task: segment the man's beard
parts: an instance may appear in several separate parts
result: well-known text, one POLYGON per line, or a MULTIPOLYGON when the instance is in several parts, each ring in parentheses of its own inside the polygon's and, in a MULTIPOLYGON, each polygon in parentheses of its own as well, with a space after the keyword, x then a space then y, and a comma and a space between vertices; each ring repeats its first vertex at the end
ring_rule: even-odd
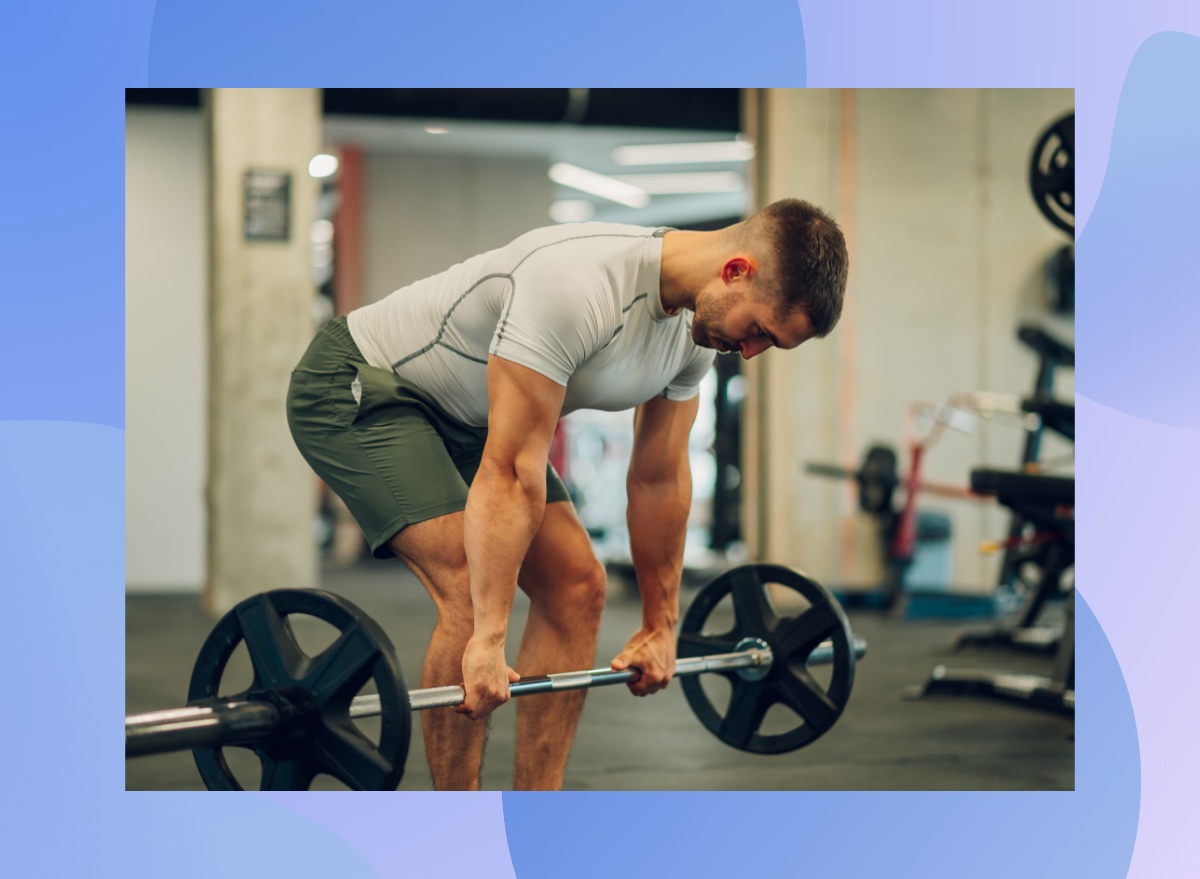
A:
POLYGON ((739 348, 727 348, 724 343, 712 337, 707 331, 706 327, 699 325, 694 321, 692 327, 692 334, 693 342, 701 347, 712 349, 719 355, 734 354, 739 353, 739 348))
POLYGON ((699 346, 715 350, 720 354, 727 354, 738 353, 740 349, 736 347, 729 347, 720 337, 720 333, 714 333, 714 325, 718 325, 728 313, 729 306, 722 308, 720 303, 712 303, 711 298, 702 296, 698 302, 696 310, 693 314, 693 319, 691 327, 693 342, 699 346))

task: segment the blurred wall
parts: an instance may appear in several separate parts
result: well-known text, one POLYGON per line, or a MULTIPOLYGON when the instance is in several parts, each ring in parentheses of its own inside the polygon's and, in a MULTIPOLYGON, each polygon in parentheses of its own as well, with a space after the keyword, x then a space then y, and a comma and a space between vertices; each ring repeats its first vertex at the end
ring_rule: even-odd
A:
MULTIPOLYGON (((831 211, 843 226, 851 246, 851 281, 843 320, 829 338, 808 343, 796 352, 769 352, 749 364, 747 528, 755 555, 803 568, 830 584, 871 585, 879 579, 877 528, 856 510, 853 485, 805 474, 808 461, 856 463, 871 442, 888 442, 901 452, 901 472, 908 470, 903 434, 906 407, 915 400, 942 402, 953 392, 977 390, 1029 394, 1037 360, 1015 337, 1018 322, 1029 319, 1072 341, 1073 321, 1050 316, 1042 301, 1043 263, 1067 239, 1042 217, 1030 197, 1026 176, 1033 145, 1046 125, 1074 106, 1072 90, 764 90, 752 104, 749 122, 758 131, 758 204, 790 196, 810 199, 831 211)), ((999 509, 923 495, 919 508, 950 514, 954 530, 952 584, 963 591, 986 591, 994 584, 996 558, 978 555, 980 540, 1004 536, 1008 515, 999 509)), ((1015 467, 1024 437, 1016 428, 985 422, 969 435, 949 432, 928 452, 924 477, 966 486, 972 466, 1015 467)), ((1073 372, 1062 370, 1056 393, 1073 400, 1073 372)), ((1071 452, 1066 444, 1046 441, 1044 458, 1071 452)))
POLYGON ((195 111, 140 109, 126 115, 126 580, 129 590, 200 590, 204 577, 206 514, 204 496, 206 446, 208 235, 206 148, 201 115, 195 111))
POLYGON ((547 176, 548 162, 513 158, 494 158, 408 153, 368 152, 366 159, 364 239, 364 303, 377 301, 401 286, 429 276, 474 255, 501 246, 533 228, 549 225, 548 209, 553 197, 553 185, 547 176))

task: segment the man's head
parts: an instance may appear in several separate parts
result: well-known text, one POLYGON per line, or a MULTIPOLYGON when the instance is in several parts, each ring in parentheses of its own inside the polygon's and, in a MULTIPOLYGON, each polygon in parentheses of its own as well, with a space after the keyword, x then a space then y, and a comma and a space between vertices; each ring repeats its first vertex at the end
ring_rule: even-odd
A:
POLYGON ((726 241, 718 274, 696 294, 692 332, 694 343, 726 353, 739 352, 747 360, 770 347, 793 348, 813 337, 824 337, 834 328, 841 314, 848 271, 848 257, 844 238, 834 219, 804 200, 788 199, 771 204, 743 222, 721 232, 726 241))

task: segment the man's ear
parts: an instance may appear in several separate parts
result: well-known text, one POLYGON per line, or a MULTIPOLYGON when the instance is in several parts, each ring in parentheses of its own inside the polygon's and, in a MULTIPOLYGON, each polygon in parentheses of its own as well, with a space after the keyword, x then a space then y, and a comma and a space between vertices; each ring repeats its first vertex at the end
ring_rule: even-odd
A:
POLYGON ((735 256, 726 261, 723 266, 721 276, 723 281, 727 284, 737 280, 751 280, 756 270, 752 260, 745 256, 735 256))

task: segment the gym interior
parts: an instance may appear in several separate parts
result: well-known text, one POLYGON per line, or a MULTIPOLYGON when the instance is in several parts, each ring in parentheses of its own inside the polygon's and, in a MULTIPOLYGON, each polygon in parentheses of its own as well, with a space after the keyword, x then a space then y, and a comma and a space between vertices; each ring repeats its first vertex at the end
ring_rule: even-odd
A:
MULTIPOLYGON (((700 230, 724 228, 778 198, 803 198, 829 211, 843 229, 851 261, 844 313, 830 337, 746 360, 720 356, 704 384, 690 447, 693 493, 681 590, 680 657, 739 656, 677 677, 663 693, 634 699, 620 681, 557 670, 590 689, 564 781, 573 790, 1074 790, 1074 410, 1073 91, 1068 89, 378 89, 128 89, 126 99, 126 788, 135 791, 288 785, 277 741, 303 751, 311 719, 248 646, 237 613, 284 589, 332 594, 330 607, 291 597, 275 607, 310 666, 329 659, 351 630, 371 634, 375 671, 338 706, 317 706, 317 725, 343 725, 391 768, 362 786, 353 772, 321 771, 303 787, 431 789, 419 728, 415 691, 436 610, 419 582, 399 561, 373 559, 352 517, 302 460, 285 423, 284 402, 291 370, 322 323, 537 227, 590 220, 700 230), (774 636, 820 617, 822 636, 793 657, 774 636)), ((609 575, 595 668, 605 669, 642 620, 623 507, 633 415, 579 410, 561 420, 550 455, 609 575)), ((511 703, 492 714, 482 787, 511 789, 516 725, 511 703)), ((528 604, 518 590, 509 631, 519 633, 528 604)))

